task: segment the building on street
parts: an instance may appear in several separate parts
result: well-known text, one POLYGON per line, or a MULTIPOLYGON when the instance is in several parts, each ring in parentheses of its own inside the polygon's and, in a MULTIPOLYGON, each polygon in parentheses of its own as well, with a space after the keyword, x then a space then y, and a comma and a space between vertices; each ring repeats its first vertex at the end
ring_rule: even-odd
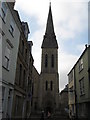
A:
POLYGON ((38 109, 38 104, 39 100, 38 97, 40 93, 39 88, 40 83, 39 85, 40 81, 40 75, 36 69, 34 65, 33 67, 32 76, 33 83, 32 81, 32 114, 33 112, 37 113, 38 109))
POLYGON ((0 80, 0 86, 2 89, 2 104, 1 106, 1 101, 0 104, 0 113, 0 117, 5 118, 27 118, 30 116, 31 110, 31 103, 32 85, 32 78, 33 62, 34 62, 32 54, 32 45, 33 45, 32 41, 28 41, 29 28, 27 22, 21 22, 18 12, 19 11, 14 10, 14 8, 15 2, 0 2, 0 21, 2 24, 2 26, 0 26, 0 35, 2 38, 2 77, 0 80))
POLYGON ((12 117, 19 118, 26 118, 24 117, 28 118, 30 116, 31 110, 31 101, 32 85, 32 77, 33 61, 34 63, 31 51, 32 47, 32 41, 27 42, 28 38, 29 30, 27 22, 22 22, 21 25, 21 29, 20 40, 18 54, 17 60, 16 71, 15 84, 14 93, 13 108, 12 113, 12 117))
POLYGON ((0 21, 2 25, 2 27, 0 27, 0 33, 2 37, 2 79, 0 79, 0 84, 2 87, 2 108, 1 113, 3 118, 10 117, 11 117, 11 112, 13 105, 12 107, 13 96, 14 84, 16 68, 17 55, 18 51, 19 41, 20 37, 20 33, 18 25, 16 21, 16 17, 13 14, 16 12, 12 9, 14 9, 14 2, 11 3, 7 2, 0 2, 0 21))
POLYGON ((61 112, 65 112, 65 110, 68 114, 68 84, 67 84, 64 89, 60 92, 59 99, 59 107, 61 112))
POLYGON ((71 117, 75 116, 73 117, 84 118, 90 118, 90 113, 89 115, 90 107, 90 45, 86 45, 86 48, 85 49, 78 60, 75 64, 73 68, 71 70, 68 75, 68 84, 69 90, 68 89, 69 93, 68 91, 69 99, 69 113, 70 117, 71 117))
POLYGON ((36 111, 38 115, 39 113, 40 115, 41 111, 44 111, 46 115, 49 111, 51 113, 55 113, 59 108, 59 82, 58 65, 58 45, 55 34, 54 29, 52 13, 51 7, 51 3, 50 3, 48 16, 47 21, 46 29, 45 34, 43 39, 41 48, 42 48, 41 65, 41 73, 39 74, 34 65, 33 68, 33 80, 32 86, 33 90, 32 99, 32 114, 34 117, 36 113, 36 111))
POLYGON ((59 82, 58 65, 58 45, 55 34, 54 30, 53 19, 52 14, 51 5, 50 3, 48 17, 47 21, 46 30, 43 40, 41 48, 42 48, 41 66, 40 80, 40 84, 39 91, 40 91, 39 98, 39 109, 43 110, 47 113, 48 111, 52 113, 53 113, 58 109, 59 97, 59 82))

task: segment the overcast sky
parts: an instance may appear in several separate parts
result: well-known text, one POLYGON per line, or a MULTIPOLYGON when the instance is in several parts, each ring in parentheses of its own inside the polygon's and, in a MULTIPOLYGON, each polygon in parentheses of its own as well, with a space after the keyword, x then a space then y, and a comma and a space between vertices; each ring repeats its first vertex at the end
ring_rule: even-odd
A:
MULTIPOLYGON (((51 0, 51 5, 53 18, 54 28, 57 40, 59 46, 58 55, 59 56, 58 61, 59 69, 58 67, 59 77, 59 89, 62 90, 68 82, 68 78, 67 75, 85 48, 85 44, 89 43, 88 42, 88 0, 51 0)), ((30 31, 29 40, 33 41, 33 47, 32 52, 34 60, 34 64, 39 73, 40 73, 41 69, 41 46, 45 32, 48 14, 49 8, 49 0, 16 0, 15 9, 18 10, 20 17, 22 21, 28 22, 29 27, 30 31)))

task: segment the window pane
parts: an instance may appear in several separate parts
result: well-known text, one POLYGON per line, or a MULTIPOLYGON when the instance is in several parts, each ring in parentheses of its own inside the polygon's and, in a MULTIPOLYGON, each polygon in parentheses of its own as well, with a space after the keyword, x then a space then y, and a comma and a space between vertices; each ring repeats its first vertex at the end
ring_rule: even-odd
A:
POLYGON ((11 49, 10 51, 9 46, 6 46, 5 52, 4 63, 4 67, 8 69, 9 69, 10 61, 10 55, 11 49))
POLYGON ((80 95, 83 95, 85 93, 84 84, 84 78, 83 78, 79 81, 80 87, 80 95))
POLYGON ((4 1, 3 3, 2 1, 2 8, 5 13, 6 13, 7 9, 7 8, 4 1))
POLYGON ((79 73, 83 68, 83 60, 82 58, 79 62, 79 73))
POLYGON ((3 9, 1 9, 2 13, 1 11, 1 16, 4 20, 5 18, 5 11, 4 13, 3 9))
POLYGON ((10 50, 8 46, 6 46, 5 56, 9 59, 10 57, 10 50))
POLYGON ((10 27, 9 29, 12 35, 14 34, 14 29, 15 25, 13 20, 11 20, 10 27))
POLYGON ((9 68, 9 60, 5 55, 5 66, 8 70, 9 68))

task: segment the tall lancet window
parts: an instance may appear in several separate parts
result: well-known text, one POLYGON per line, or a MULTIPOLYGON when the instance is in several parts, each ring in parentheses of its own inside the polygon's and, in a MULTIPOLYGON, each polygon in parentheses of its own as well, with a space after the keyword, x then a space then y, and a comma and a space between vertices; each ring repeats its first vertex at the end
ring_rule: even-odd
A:
POLYGON ((48 89, 48 81, 46 81, 46 92, 48 89))
POLYGON ((52 53, 51 60, 51 66, 53 69, 54 65, 54 55, 52 53))
POLYGON ((53 89, 53 81, 51 81, 50 84, 51 92, 53 89))
POLYGON ((48 65, 48 55, 46 53, 45 58, 45 67, 49 66, 48 65))

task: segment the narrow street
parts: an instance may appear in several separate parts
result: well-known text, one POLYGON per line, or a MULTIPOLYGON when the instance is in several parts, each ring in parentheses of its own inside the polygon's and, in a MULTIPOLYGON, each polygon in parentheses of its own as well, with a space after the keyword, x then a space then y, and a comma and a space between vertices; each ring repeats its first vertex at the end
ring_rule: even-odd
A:
POLYGON ((37 116, 33 117, 30 117, 30 120, 71 120, 65 116, 54 116, 50 118, 45 117, 43 118, 39 117, 41 116, 36 117, 37 116))
POLYGON ((24 0, 11 0, 13 2, 9 2, 10 0, 0 0, 0 54, 0 90, 0 120, 90 120, 90 58, 90 36, 90 21, 90 2, 87 0, 81 0, 81 2, 74 2, 74 0, 68 0, 65 2, 61 2, 61 0, 28 0, 27 2, 24 0))
POLYGON ((63 112, 61 113, 53 114, 52 113, 50 117, 47 117, 45 114, 43 118, 42 115, 40 113, 36 114, 32 114, 29 119, 32 120, 70 120, 67 114, 63 112))

